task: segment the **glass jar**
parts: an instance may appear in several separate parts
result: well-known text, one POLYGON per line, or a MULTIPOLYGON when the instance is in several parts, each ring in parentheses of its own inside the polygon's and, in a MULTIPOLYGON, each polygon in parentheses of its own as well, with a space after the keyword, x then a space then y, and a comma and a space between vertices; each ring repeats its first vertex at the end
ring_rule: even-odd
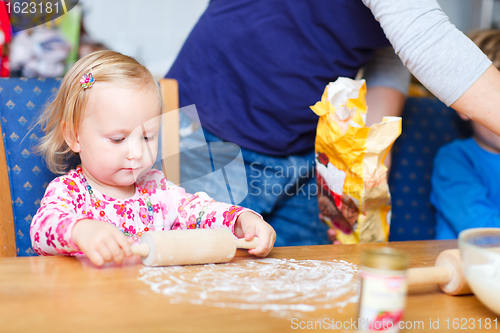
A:
POLYGON ((361 287, 358 316, 358 329, 367 332, 399 332, 399 324, 402 319, 405 306, 407 288, 406 273, 409 263, 409 258, 406 252, 390 248, 377 248, 363 251, 361 265, 361 287))

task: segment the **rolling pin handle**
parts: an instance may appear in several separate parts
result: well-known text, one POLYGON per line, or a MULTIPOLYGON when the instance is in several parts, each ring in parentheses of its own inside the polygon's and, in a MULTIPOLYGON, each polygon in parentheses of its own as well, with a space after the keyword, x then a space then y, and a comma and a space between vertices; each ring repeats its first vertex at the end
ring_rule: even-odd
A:
POLYGON ((471 290, 467 284, 464 274, 459 251, 458 249, 449 249, 440 253, 436 260, 434 267, 414 268, 407 269, 407 281, 409 286, 432 284, 438 284, 441 290, 448 295, 461 295, 470 294, 471 290))
POLYGON ((149 248, 148 244, 138 244, 140 245, 135 245, 131 247, 131 250, 133 254, 136 254, 141 256, 142 257, 147 257, 149 254, 149 248))
POLYGON ((252 240, 248 241, 247 242, 244 238, 235 240, 236 246, 236 248, 245 249, 251 249, 256 248, 259 244, 259 239, 256 237, 255 236, 252 240))
POLYGON ((413 286, 433 284, 447 284, 452 280, 453 274, 452 270, 446 266, 437 266, 433 267, 412 268, 407 271, 407 280, 409 286, 413 286))

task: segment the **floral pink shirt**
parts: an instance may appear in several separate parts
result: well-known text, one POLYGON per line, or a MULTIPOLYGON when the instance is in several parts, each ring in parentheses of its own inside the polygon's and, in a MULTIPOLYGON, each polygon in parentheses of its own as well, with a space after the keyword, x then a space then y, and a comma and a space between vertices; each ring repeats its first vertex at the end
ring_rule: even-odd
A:
POLYGON ((71 235, 74 225, 81 219, 93 219, 106 221, 115 225, 127 235, 136 239, 149 230, 191 229, 200 228, 229 228, 234 232, 234 225, 238 216, 243 212, 250 210, 237 206, 215 201, 203 192, 192 194, 186 193, 184 189, 175 185, 167 180, 162 172, 153 169, 136 181, 136 193, 130 199, 115 199, 100 193, 93 189, 97 204, 91 202, 91 197, 83 182, 76 171, 72 170, 67 174, 52 181, 48 186, 40 207, 32 221, 30 232, 33 248, 38 255, 75 254, 80 252, 77 246, 73 243, 71 235), (145 196, 149 196, 150 202, 154 212, 151 226, 145 196))

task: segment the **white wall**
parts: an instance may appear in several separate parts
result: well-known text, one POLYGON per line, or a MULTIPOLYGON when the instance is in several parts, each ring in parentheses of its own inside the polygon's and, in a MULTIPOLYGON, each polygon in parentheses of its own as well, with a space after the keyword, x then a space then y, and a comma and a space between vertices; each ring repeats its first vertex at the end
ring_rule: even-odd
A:
MULTIPOLYGON (((479 20, 479 11, 470 10, 471 0, 437 0, 443 10, 448 16, 450 18, 450 22, 454 24, 460 31, 466 32, 469 30, 471 25, 475 25, 474 21, 479 20)), ((481 5, 481 1, 475 0, 475 4, 481 5)))
POLYGON ((122 53, 142 59, 154 76, 158 79, 164 76, 175 59, 185 39, 208 4, 208 0, 81 0, 80 2, 83 8, 85 28, 93 40, 103 43, 109 48, 122 53))
POLYGON ((445 13, 449 16, 450 20, 457 28, 465 33, 479 29, 500 28, 500 0, 438 0, 438 2, 445 13))

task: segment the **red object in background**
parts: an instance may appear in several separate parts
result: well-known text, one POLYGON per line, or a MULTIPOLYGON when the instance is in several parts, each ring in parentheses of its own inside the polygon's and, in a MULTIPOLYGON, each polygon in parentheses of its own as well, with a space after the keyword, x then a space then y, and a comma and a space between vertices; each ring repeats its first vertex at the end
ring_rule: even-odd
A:
POLYGON ((8 54, 8 47, 5 47, 11 42, 12 36, 12 32, 9 17, 3 0, 0 4, 0 28, 4 35, 4 41, 2 45, 0 45, 0 52, 1 56, 0 65, 0 77, 9 77, 10 73, 9 59, 8 54))
POLYGON ((10 75, 10 66, 9 59, 8 55, 6 55, 1 57, 0 66, 0 77, 9 77, 10 75))

